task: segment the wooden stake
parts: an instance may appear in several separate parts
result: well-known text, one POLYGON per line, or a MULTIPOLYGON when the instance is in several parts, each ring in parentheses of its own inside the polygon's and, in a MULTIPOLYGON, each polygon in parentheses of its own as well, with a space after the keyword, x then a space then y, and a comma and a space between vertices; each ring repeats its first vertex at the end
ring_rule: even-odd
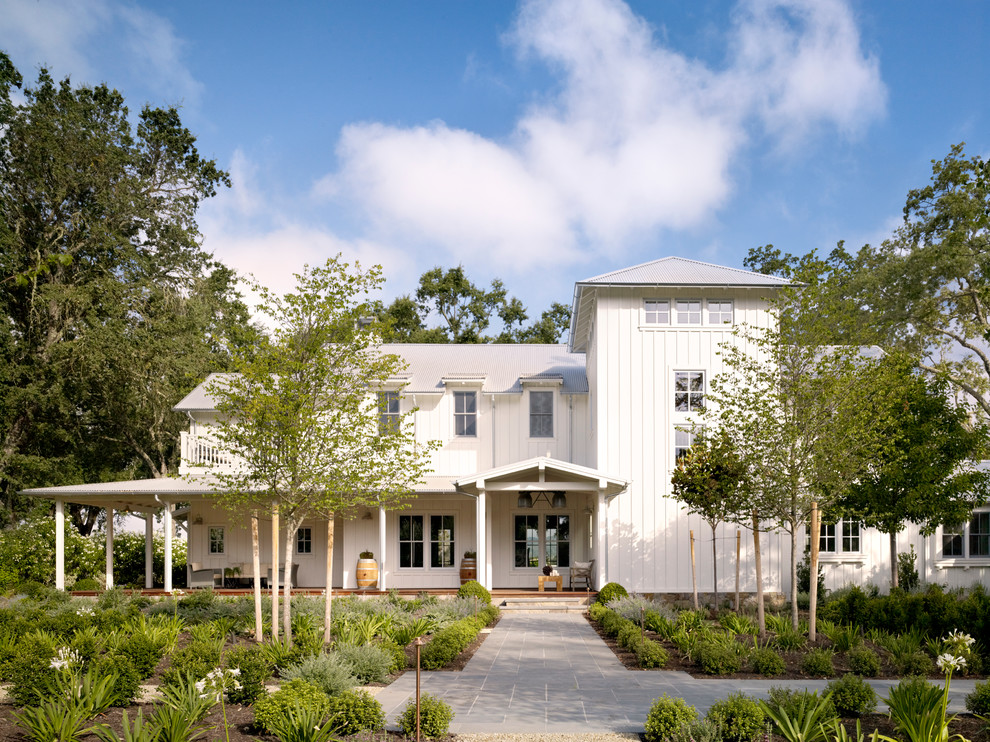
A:
POLYGON ((279 602, 279 514, 278 505, 274 505, 272 515, 272 578, 270 587, 272 594, 272 634, 273 640, 278 641, 279 637, 279 614, 278 610, 279 602))
POLYGON ((693 602, 694 610, 699 610, 699 602, 697 586, 695 551, 695 542, 693 530, 690 530, 690 553, 692 573, 693 593, 693 602))
POLYGON ((735 610, 738 614, 741 606, 740 601, 740 568, 741 546, 741 530, 737 529, 736 538, 736 564, 735 587, 735 610))
POLYGON ((761 555, 759 529, 759 517, 757 512, 754 508, 752 515, 757 591, 757 615, 759 631, 759 636, 761 640, 766 640, 766 627, 761 555))
POLYGON ((820 515, 818 509, 817 502, 812 502, 811 506, 810 529, 810 535, 809 592, 810 603, 809 608, 809 639, 813 644, 816 640, 816 634, 818 579, 818 565, 819 557, 820 515))

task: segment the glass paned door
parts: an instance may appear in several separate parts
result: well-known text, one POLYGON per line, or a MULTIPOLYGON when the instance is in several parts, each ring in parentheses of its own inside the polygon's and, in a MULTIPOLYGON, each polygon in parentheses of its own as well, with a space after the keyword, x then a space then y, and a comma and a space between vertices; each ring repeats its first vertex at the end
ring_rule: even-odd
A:
POLYGON ((540 567, 539 546, 540 539, 539 524, 540 515, 516 515, 514 537, 515 541, 514 556, 514 563, 516 568, 540 567))
POLYGON ((569 515, 545 515, 545 564, 557 567, 569 567, 569 545, 570 540, 569 527, 569 515))
POLYGON ((537 568, 546 565, 557 567, 570 567, 570 516, 559 514, 514 515, 514 568, 537 568))

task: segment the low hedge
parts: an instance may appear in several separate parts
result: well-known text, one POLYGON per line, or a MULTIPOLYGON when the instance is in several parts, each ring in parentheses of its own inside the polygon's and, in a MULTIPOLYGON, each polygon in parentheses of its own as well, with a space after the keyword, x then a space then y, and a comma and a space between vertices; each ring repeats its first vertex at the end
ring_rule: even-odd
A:
POLYGON ((495 606, 488 606, 478 612, 477 616, 469 616, 459 620, 436 632, 429 643, 423 648, 421 656, 422 668, 429 670, 437 670, 448 664, 476 638, 481 629, 490 624, 497 618, 499 611, 495 606))
POLYGON ((621 616, 602 603, 596 603, 589 607, 589 614, 592 619, 599 623, 603 633, 611 637, 615 637, 619 646, 635 653, 639 666, 645 668, 661 668, 666 666, 669 657, 666 651, 659 642, 650 639, 644 638, 642 628, 634 622, 621 616))

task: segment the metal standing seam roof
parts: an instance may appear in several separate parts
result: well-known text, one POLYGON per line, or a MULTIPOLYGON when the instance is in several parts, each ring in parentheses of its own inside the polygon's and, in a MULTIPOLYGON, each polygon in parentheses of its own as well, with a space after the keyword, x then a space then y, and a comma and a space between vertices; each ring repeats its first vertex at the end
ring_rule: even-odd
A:
POLYGON ((788 279, 756 273, 748 270, 729 267, 678 257, 666 257, 656 260, 603 274, 577 282, 577 285, 641 285, 697 287, 702 286, 764 287, 783 287, 794 283, 788 279))
MULTIPOLYGON (((523 384, 541 380, 552 382, 558 381, 563 394, 583 394, 588 392, 584 353, 569 352, 566 345, 525 344, 511 345, 488 344, 466 345, 432 344, 388 344, 382 346, 383 351, 401 356, 409 367, 395 376, 402 380, 404 393, 442 393, 446 390, 445 380, 481 380, 482 393, 523 393, 523 384)), ((216 408, 207 390, 208 385, 215 380, 222 381, 224 374, 211 374, 172 408, 179 412, 210 411, 216 408)))

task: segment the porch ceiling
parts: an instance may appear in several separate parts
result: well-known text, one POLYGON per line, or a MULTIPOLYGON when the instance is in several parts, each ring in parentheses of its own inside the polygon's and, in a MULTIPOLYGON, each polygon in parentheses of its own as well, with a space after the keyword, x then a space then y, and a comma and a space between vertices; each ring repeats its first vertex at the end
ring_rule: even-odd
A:
POLYGON ((596 492, 602 491, 609 498, 616 496, 627 488, 629 481, 607 475, 598 470, 547 457, 537 457, 461 478, 454 482, 457 491, 474 496, 483 490, 487 492, 506 491, 535 491, 550 490, 596 492))

